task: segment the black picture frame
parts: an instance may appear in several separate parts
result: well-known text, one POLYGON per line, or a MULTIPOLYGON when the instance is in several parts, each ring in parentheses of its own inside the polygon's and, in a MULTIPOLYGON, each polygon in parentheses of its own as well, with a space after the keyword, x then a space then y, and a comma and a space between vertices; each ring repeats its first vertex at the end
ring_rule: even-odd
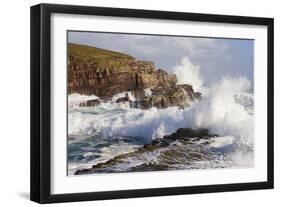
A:
POLYGON ((274 186, 274 149, 273 145, 274 127, 274 73, 273 68, 274 58, 274 20, 269 18, 221 15, 188 13, 161 11, 143 10, 81 6, 46 4, 40 4, 31 7, 31 35, 30 39, 31 45, 31 128, 31 146, 30 159, 31 163, 30 184, 30 199, 35 202, 42 203, 81 201, 127 198, 154 196, 159 196, 187 194, 250 190, 263 189, 272 189, 274 186), (226 184, 197 186, 177 187, 146 189, 127 190, 99 192, 91 192, 67 194, 51 194, 51 179, 50 174, 51 164, 50 157, 51 143, 50 139, 51 121, 51 96, 50 45, 50 31, 51 33, 50 16, 54 13, 59 13, 123 17, 143 18, 186 21, 242 24, 267 26, 268 41, 267 56, 268 61, 267 66, 267 73, 268 77, 267 88, 268 97, 267 98, 267 111, 268 115, 267 120, 267 182, 257 182, 226 184))

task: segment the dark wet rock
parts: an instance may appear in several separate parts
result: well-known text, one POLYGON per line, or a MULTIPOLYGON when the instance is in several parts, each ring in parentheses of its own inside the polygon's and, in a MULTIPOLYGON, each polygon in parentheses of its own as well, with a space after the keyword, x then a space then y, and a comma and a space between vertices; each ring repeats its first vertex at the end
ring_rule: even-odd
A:
POLYGON ((185 107, 188 106, 197 98, 193 90, 192 86, 185 84, 187 85, 178 85, 166 87, 160 87, 152 89, 151 88, 152 94, 152 95, 143 98, 141 102, 141 107, 145 109, 151 108, 152 107, 161 108, 165 108, 173 106, 185 107))
POLYGON ((127 172, 145 172, 154 171, 158 171, 169 170, 167 169, 171 170, 168 166, 159 164, 149 163, 143 163, 143 164, 129 168, 127 172))
POLYGON ((208 129, 201 128, 199 129, 183 128, 179 128, 178 130, 170 135, 168 135, 164 136, 164 139, 173 139, 196 138, 201 138, 215 137, 219 136, 215 134, 210 134, 208 129))
POLYGON ((217 135, 209 133, 208 129, 202 129, 180 128, 176 132, 166 136, 163 138, 154 139, 150 144, 146 144, 142 147, 133 152, 119 155, 105 162, 94 165, 89 169, 84 169, 76 171, 75 175, 95 173, 137 172, 150 171, 172 170, 179 169, 184 165, 189 166, 195 161, 212 159, 216 156, 221 156, 215 151, 203 149, 208 147, 206 143, 210 143, 210 137, 216 137, 217 135), (200 144, 194 144, 201 139, 206 140, 200 144), (130 168, 122 169, 123 164, 130 166, 130 168), (130 162, 141 163, 136 165, 129 165, 130 162), (149 160, 149 157, 153 157, 154 155, 155 157, 149 160))
POLYGON ((159 109, 166 108, 174 106, 177 106, 182 108, 190 106, 190 104, 200 97, 200 93, 196 94, 194 92, 191 86, 189 85, 177 85, 175 86, 159 87, 151 89, 151 94, 146 96, 144 90, 136 90, 133 94, 135 98, 136 96, 136 100, 130 100, 130 99, 127 92, 124 96, 118 99, 117 99, 116 103, 118 103, 129 102, 131 107, 133 108, 137 108, 148 109, 152 107, 155 107, 159 109))
POLYGON ((128 95, 127 93, 125 97, 118 98, 116 102, 116 103, 129 102, 130 100, 128 95))
POLYGON ((80 169, 82 170, 77 170, 75 173, 75 175, 78 175, 87 174, 91 173, 91 169, 80 169))
POLYGON ((79 106, 82 107, 92 107, 100 105, 101 101, 98 99, 94 99, 92 100, 88 100, 85 102, 80 103, 79 106))

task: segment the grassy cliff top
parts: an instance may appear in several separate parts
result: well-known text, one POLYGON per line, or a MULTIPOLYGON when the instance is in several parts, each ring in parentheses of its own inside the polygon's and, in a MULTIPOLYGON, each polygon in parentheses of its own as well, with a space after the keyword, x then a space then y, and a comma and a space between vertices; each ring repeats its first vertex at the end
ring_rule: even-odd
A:
POLYGON ((133 59, 135 58, 129 55, 117 52, 99 48, 91 46, 76 44, 72 43, 68 43, 68 54, 78 57, 85 60, 97 59, 112 58, 126 58, 133 59))

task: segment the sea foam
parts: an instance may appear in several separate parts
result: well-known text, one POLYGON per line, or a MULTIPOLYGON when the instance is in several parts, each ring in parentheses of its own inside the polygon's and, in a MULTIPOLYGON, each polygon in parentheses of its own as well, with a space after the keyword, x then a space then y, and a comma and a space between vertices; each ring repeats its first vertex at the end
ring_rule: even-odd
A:
POLYGON ((253 95, 251 92, 251 84, 245 77, 235 78, 226 77, 217 83, 213 84, 209 88, 205 88, 201 100, 193 103, 190 107, 182 109, 175 107, 171 107, 163 109, 152 108, 148 110, 136 109, 128 107, 122 108, 113 102, 109 103, 103 103, 98 107, 79 108, 69 111, 68 120, 69 118, 68 133, 71 135, 90 134, 96 131, 110 136, 118 135, 123 136, 133 136, 142 137, 146 142, 150 142, 152 139, 161 138, 165 135, 173 133, 179 128, 183 127, 200 128, 208 128, 212 133, 216 133, 222 136, 227 136, 231 135, 241 142, 252 145, 253 141, 254 116, 253 111, 253 95))
POLYGON ((81 95, 77 93, 73 93, 73 94, 68 95, 68 107, 70 108, 79 107, 80 104, 85 102, 89 100, 93 100, 98 99, 100 98, 94 95, 86 96, 88 95, 81 95))

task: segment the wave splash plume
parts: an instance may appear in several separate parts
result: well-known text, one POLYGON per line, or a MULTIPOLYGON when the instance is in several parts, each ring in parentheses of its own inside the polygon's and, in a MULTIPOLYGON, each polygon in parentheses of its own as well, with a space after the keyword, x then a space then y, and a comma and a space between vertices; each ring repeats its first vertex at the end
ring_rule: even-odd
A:
MULTIPOLYGON (((134 108, 122 103, 116 103, 116 99, 122 95, 116 95, 111 102, 102 103, 98 106, 92 107, 78 107, 81 102, 92 99, 99 99, 95 96, 90 97, 73 94, 68 96, 69 103, 68 120, 69 150, 69 156, 70 175, 78 170, 113 160, 110 165, 103 166, 96 172, 117 172, 154 170, 169 169, 195 169, 237 167, 253 167, 254 123, 254 99, 250 81, 243 77, 235 78, 225 77, 220 81, 208 87, 201 86, 202 98, 186 108, 172 107, 162 109, 152 108, 146 110, 134 108), (208 129, 210 133, 218 135, 214 137, 208 137, 204 139, 174 140, 164 147, 157 147, 151 151, 147 150, 140 151, 143 145, 152 143, 153 140, 166 139, 162 137, 172 134, 180 128, 208 129), (118 154, 122 157, 115 159, 118 154)), ((145 93, 151 93, 148 88, 145 93)), ((133 94, 129 94, 133 100, 133 94)))

